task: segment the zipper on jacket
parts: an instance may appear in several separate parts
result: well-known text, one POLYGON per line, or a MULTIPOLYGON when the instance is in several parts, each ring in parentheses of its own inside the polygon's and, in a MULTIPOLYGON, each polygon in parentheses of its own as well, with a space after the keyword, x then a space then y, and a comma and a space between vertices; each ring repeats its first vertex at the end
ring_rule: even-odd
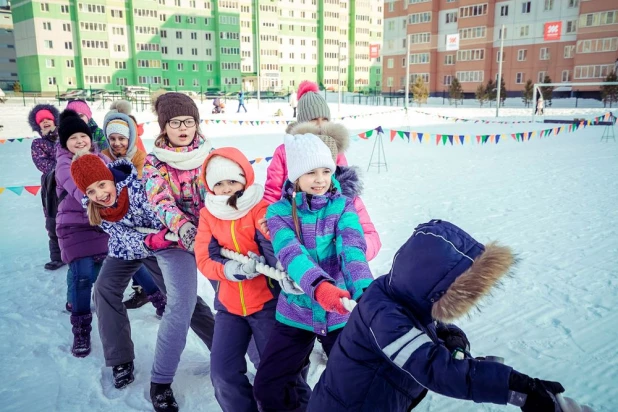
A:
MULTIPOLYGON (((240 281, 239 283, 238 281, 239 289, 240 299, 242 310, 242 314, 243 316, 247 316, 247 312, 245 303, 244 298, 242 283, 242 281, 240 281)), ((233 242, 237 253, 241 253, 235 234, 235 220, 231 220, 231 227, 230 225, 232 240, 233 242)))

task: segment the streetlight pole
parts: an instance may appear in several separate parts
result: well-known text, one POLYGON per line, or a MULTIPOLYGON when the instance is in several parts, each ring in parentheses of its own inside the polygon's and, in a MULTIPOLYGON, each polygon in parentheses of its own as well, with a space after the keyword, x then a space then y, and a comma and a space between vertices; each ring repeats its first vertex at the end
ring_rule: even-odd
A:
POLYGON ((260 63, 261 57, 260 42, 260 38, 259 9, 259 0, 254 2, 255 8, 254 12, 255 16, 256 36, 256 58, 257 68, 256 72, 257 76, 257 106, 258 112, 260 109, 260 99, 261 77, 261 70, 260 63))
POLYGON ((499 117, 499 113, 501 94, 502 71, 502 67, 504 58, 503 55, 503 51, 505 32, 505 26, 503 23, 501 31, 500 56, 499 61, 499 69, 497 85, 497 100, 496 113, 496 117, 499 117))
POLYGON ((341 79, 340 81, 341 75, 341 69, 340 64, 342 59, 341 54, 341 43, 342 42, 338 41, 338 57, 337 55, 338 63, 338 114, 342 113, 341 112, 341 79))
POLYGON ((405 91, 405 98, 404 107, 407 113, 409 97, 409 91, 410 69, 410 34, 406 34, 406 68, 405 91))

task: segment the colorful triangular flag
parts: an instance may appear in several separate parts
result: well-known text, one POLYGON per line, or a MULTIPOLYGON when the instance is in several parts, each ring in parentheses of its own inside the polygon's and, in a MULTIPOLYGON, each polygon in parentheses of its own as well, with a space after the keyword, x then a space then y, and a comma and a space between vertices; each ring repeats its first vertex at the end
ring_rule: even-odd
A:
POLYGON ((24 187, 22 186, 19 186, 15 187, 7 187, 5 188, 13 192, 18 195, 22 195, 21 194, 23 191, 24 187))

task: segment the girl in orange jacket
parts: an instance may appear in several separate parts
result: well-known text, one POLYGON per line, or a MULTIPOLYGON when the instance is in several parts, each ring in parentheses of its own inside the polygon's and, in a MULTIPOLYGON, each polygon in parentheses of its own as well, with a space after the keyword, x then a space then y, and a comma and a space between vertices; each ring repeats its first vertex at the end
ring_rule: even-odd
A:
POLYGON ((198 270, 211 281, 216 292, 215 301, 216 316, 214 336, 211 351, 211 378, 217 400, 223 411, 258 411, 253 395, 253 389, 245 373, 247 369, 245 357, 251 337, 253 336, 259 355, 265 347, 274 322, 279 285, 256 270, 256 262, 266 263, 272 267, 276 267, 276 259, 270 242, 258 223, 265 215, 268 204, 263 199, 264 187, 254 183, 254 172, 247 158, 236 148, 227 147, 212 151, 204 161, 202 178, 208 193, 205 200, 205 207, 201 209, 197 235, 195 242, 195 252, 198 270), (249 261, 243 264, 223 257, 220 252, 222 247, 250 257, 249 261))

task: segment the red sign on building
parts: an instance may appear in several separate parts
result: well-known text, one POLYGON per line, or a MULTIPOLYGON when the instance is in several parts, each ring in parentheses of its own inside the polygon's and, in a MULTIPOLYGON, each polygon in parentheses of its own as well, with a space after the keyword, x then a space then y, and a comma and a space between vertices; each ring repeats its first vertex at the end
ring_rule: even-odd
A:
POLYGON ((370 59, 377 58, 379 57, 380 51, 380 45, 378 44, 371 44, 370 47, 369 55, 370 59))
POLYGON ((551 22, 545 23, 544 28, 544 41, 553 41, 560 40, 561 37, 562 21, 555 21, 551 22))

